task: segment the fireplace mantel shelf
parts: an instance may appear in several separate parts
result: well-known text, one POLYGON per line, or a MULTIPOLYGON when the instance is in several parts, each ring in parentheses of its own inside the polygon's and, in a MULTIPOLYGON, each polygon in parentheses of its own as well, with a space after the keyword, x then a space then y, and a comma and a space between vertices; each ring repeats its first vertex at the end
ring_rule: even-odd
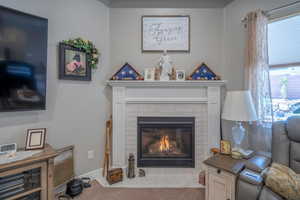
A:
POLYGON ((213 87, 217 86, 220 87, 226 84, 228 82, 224 80, 210 81, 164 81, 126 81, 128 80, 120 81, 114 81, 110 80, 112 81, 107 81, 107 84, 113 87, 211 87, 209 86, 213 87))

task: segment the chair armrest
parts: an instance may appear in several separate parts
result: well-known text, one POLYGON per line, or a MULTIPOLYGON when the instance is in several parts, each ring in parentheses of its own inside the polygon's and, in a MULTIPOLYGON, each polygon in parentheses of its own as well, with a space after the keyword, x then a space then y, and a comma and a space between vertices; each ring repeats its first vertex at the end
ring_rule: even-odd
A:
POLYGON ((263 186, 263 180, 262 176, 258 173, 250 170, 248 169, 244 169, 240 174, 237 183, 237 188, 236 199, 239 200, 257 200, 263 186))
POLYGON ((263 179, 262 175, 258 173, 248 169, 243 170, 240 174, 240 177, 239 178, 244 181, 250 183, 254 185, 262 185, 263 183, 263 179))
POLYGON ((253 157, 246 162, 245 166, 246 168, 256 172, 260 173, 271 164, 271 159, 267 157, 258 155, 257 155, 253 157))

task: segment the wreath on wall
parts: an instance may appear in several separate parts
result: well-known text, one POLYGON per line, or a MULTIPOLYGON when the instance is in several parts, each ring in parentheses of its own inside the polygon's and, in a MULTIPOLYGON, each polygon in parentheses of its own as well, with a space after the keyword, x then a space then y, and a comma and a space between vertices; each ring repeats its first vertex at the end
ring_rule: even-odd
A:
POLYGON ((87 54, 87 59, 88 67, 89 65, 92 69, 96 69, 99 62, 99 52, 98 50, 93 43, 89 40, 85 40, 79 37, 80 38, 71 39, 62 41, 63 44, 68 45, 72 47, 77 48, 83 51, 87 54))

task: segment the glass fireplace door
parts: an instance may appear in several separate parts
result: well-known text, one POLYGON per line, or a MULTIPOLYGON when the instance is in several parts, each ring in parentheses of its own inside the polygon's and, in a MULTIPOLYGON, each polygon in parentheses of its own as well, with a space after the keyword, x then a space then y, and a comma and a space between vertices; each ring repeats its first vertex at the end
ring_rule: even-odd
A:
POLYGON ((138 167, 194 167, 194 118, 188 117, 138 117, 138 167))

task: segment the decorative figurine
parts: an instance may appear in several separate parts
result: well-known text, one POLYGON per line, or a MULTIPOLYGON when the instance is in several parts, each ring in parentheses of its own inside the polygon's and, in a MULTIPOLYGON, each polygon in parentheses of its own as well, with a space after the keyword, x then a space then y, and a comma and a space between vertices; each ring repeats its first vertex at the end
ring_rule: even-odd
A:
POLYGON ((146 175, 146 174, 145 170, 141 169, 139 169, 139 177, 145 177, 146 175))
POLYGON ((160 59, 159 62, 159 66, 161 69, 160 80, 163 81, 169 81, 171 76, 172 76, 172 61, 170 57, 167 53, 167 50, 164 50, 163 54, 160 59))
POLYGON ((133 154, 131 154, 133 153, 129 154, 128 165, 127 173, 127 177, 130 179, 135 178, 135 159, 133 154))

